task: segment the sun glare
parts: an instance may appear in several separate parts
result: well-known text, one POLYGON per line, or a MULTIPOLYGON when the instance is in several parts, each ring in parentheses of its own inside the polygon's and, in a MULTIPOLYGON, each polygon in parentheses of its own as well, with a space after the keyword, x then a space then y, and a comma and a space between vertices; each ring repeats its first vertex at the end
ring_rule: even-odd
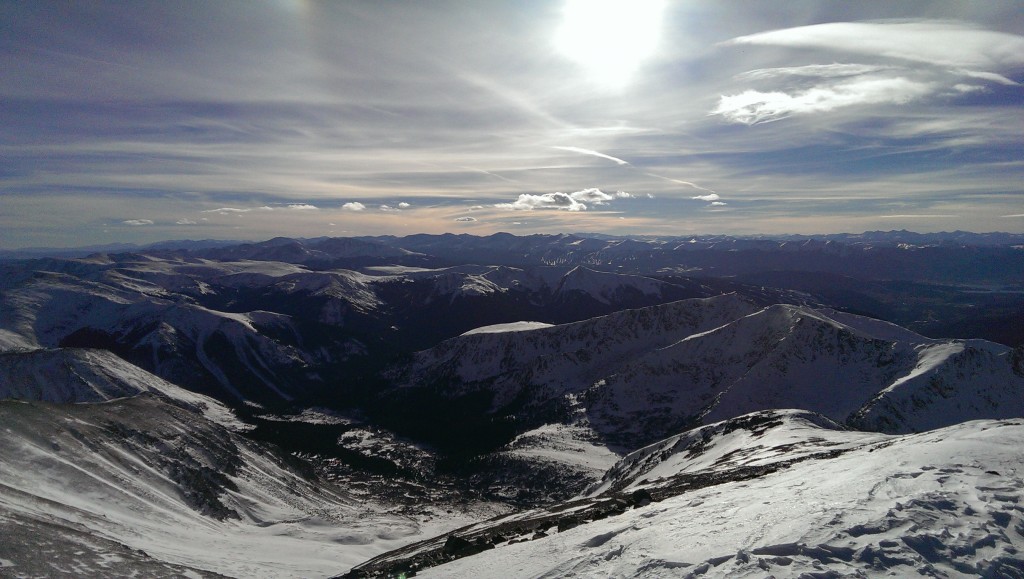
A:
POLYGON ((567 0, 564 10, 564 22, 557 35, 556 46, 560 53, 582 65, 593 79, 605 85, 619 87, 626 84, 643 61, 653 54, 657 44, 664 5, 664 0, 567 0))

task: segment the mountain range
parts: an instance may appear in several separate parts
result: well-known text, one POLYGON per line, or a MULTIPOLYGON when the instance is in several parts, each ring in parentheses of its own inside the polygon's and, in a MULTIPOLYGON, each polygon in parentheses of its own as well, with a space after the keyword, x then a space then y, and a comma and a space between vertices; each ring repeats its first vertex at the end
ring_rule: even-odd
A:
POLYGON ((78 573, 117 576, 373 576, 412 571, 439 576, 572 576, 895 574, 1018 576, 1024 526, 1018 509, 1024 401, 1024 238, 1002 234, 877 232, 842 236, 626 238, 589 234, 277 239, 256 243, 166 243, 125 252, 0 262, 0 465, 0 523, 11 540, 0 546, 0 568, 19 577, 78 573))

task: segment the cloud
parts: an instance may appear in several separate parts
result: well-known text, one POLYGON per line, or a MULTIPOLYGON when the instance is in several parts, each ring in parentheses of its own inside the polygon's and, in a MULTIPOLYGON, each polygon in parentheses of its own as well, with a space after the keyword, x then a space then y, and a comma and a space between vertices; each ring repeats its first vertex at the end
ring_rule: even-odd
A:
POLYGON ((131 219, 122 221, 122 223, 131 226, 139 226, 150 225, 154 224, 154 221, 149 219, 131 219))
POLYGON ((464 216, 462 217, 458 217, 454 219, 454 221, 459 222, 474 222, 478 221, 476 218, 468 216, 464 216))
POLYGON ((943 66, 967 68, 997 68, 1024 64, 1024 37, 1016 35, 980 29, 969 24, 955 21, 920 20, 914 21, 871 22, 837 22, 777 30, 734 38, 726 44, 768 45, 807 49, 824 49, 879 56, 943 66))
POLYGON ((712 193, 707 195, 702 195, 691 197, 692 200, 708 201, 712 202, 717 201, 721 198, 717 193, 712 193))
POLYGON ((958 70, 959 73, 971 78, 976 78, 986 80, 1008 86, 1018 86, 1018 83, 1002 75, 996 73, 965 70, 958 70))
POLYGON ((485 206, 481 205, 474 205, 470 207, 469 210, 481 210, 485 209, 485 206))
POLYGON ((178 225, 195 225, 198 223, 195 221, 190 219, 184 218, 180 219, 175 222, 178 225))
POLYGON ((971 85, 964 83, 958 83, 952 87, 956 92, 961 93, 984 92, 987 90, 986 87, 978 85, 971 85))
POLYGON ((579 202, 590 203, 597 205, 602 205, 610 201, 616 197, 603 192, 596 188, 589 188, 570 194, 570 197, 574 200, 579 202))
MULTIPOLYGON (((589 188, 568 194, 560 192, 539 195, 521 194, 515 202, 494 204, 496 208, 518 210, 549 209, 572 211, 586 211, 589 205, 606 205, 616 199, 637 198, 633 195, 623 191, 618 191, 614 194, 608 194, 597 188, 589 188)), ((482 209, 482 206, 474 206, 470 209, 482 209)))
POLYGON ((366 209, 365 205, 359 202, 348 202, 342 205, 342 210, 351 211, 363 211, 366 209))
POLYGON ((314 205, 308 204, 304 204, 295 203, 287 205, 287 208, 292 210, 305 211, 316 211, 320 209, 314 205))
POLYGON ((731 39, 726 45, 761 45, 800 49, 802 54, 812 54, 816 51, 843 52, 878 59, 889 59, 887 63, 838 63, 755 69, 738 75, 739 80, 774 84, 769 89, 747 90, 735 94, 723 95, 712 113, 732 122, 750 125, 779 120, 795 115, 827 112, 859 105, 898 105, 932 96, 946 97, 984 90, 976 81, 980 80, 1009 86, 1019 84, 994 70, 1002 68, 1014 69, 1024 64, 1024 36, 984 30, 965 23, 953 21, 919 20, 879 22, 840 22, 770 31, 731 39), (965 78, 975 82, 964 83, 965 78))
POLYGON ((740 80, 763 80, 788 77, 834 78, 841 77, 856 76, 888 70, 895 67, 875 65, 833 63, 833 64, 770 68, 751 70, 736 76, 740 80))
POLYGON ((728 204, 725 202, 719 201, 715 201, 709 204, 712 206, 723 206, 728 204))
POLYGON ((385 212, 391 212, 398 211, 398 209, 385 204, 383 204, 379 206, 379 210, 385 212))
POLYGON ((253 211, 273 211, 275 208, 268 206, 258 206, 260 207, 250 208, 222 207, 208 210, 203 210, 202 213, 216 213, 222 215, 246 213, 253 211))
POLYGON ((903 104, 931 93, 937 88, 934 83, 916 81, 901 77, 891 78, 872 78, 868 77, 830 86, 819 86, 792 93, 776 91, 768 92, 749 90, 739 94, 720 97, 719 104, 710 114, 720 115, 730 121, 750 125, 778 120, 797 114, 832 111, 839 108, 867 104, 903 104))
POLYGON ((410 203, 405 202, 401 202, 398 204, 398 208, 401 209, 406 209, 410 207, 411 206, 410 203))
POLYGON ((505 203, 495 204, 495 207, 504 209, 519 210, 549 209, 573 211, 583 211, 587 210, 587 206, 574 199, 568 194, 560 192, 537 195, 527 194, 520 194, 516 201, 509 203, 505 203))
POLYGON ((610 160, 620 165, 629 165, 630 163, 622 159, 601 153, 597 151, 576 147, 566 146, 555 146, 551 148, 568 151, 610 160))

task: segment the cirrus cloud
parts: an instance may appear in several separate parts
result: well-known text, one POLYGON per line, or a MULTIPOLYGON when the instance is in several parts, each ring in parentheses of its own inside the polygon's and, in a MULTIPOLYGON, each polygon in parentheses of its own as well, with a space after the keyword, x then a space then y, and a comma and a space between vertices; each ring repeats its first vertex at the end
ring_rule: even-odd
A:
POLYGON ((1019 84, 995 70, 1002 68, 1011 69, 1024 65, 1024 36, 980 29, 970 24, 953 21, 919 20, 879 22, 837 22, 770 31, 731 39, 724 45, 760 45, 799 49, 804 53, 818 51, 840 52, 871 58, 871 63, 834 63, 755 69, 736 76, 737 80, 772 84, 769 88, 748 89, 734 94, 722 95, 711 113, 732 122, 750 125, 780 120, 795 115, 829 112, 859 105, 900 105, 930 97, 947 97, 986 90, 977 80, 1011 86, 1019 84), (975 81, 966 85, 965 78, 975 81))
POLYGON ((836 50, 931 64, 967 68, 993 68, 1024 64, 1024 37, 1011 34, 980 29, 967 23, 947 20, 920 20, 914 21, 870 22, 835 22, 770 31, 734 38, 726 44, 768 45, 809 49, 836 50))

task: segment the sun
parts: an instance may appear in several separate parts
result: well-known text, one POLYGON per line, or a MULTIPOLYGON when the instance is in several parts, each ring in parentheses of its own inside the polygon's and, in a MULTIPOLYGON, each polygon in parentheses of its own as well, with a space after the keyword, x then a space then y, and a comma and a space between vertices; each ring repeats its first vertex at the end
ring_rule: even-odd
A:
POLYGON ((657 46, 665 0, 567 0, 564 9, 564 20, 555 40, 556 47, 560 53, 584 67, 591 78, 604 85, 620 88, 627 83, 644 60, 653 54, 657 46))

